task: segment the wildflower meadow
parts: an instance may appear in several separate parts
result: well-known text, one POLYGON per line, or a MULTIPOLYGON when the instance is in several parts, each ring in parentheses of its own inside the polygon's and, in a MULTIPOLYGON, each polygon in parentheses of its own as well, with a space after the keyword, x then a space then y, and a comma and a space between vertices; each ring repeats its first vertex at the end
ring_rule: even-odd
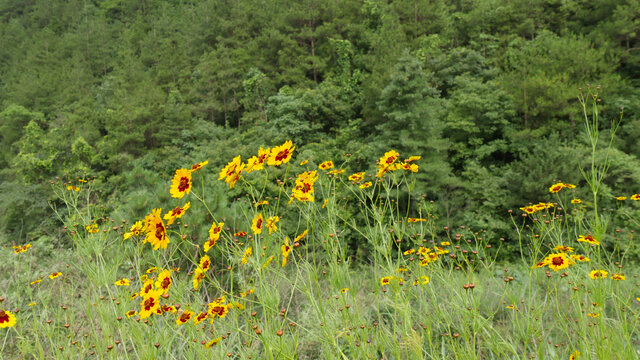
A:
MULTIPOLYGON (((627 254, 636 245, 635 233, 610 225, 611 211, 599 208, 602 185, 609 168, 608 156, 596 158, 596 150, 603 142, 607 153, 622 118, 612 121, 608 132, 602 133, 596 93, 582 95, 584 131, 592 147, 589 162, 574 170, 583 176, 587 196, 577 197, 578 185, 560 180, 539 186, 547 189, 545 198, 531 198, 529 203, 509 211, 515 260, 504 261, 509 241, 464 224, 440 227, 436 204, 423 194, 413 192, 425 161, 419 153, 399 153, 393 149, 371 156, 374 171, 355 170, 349 155, 331 159, 311 159, 300 155, 294 142, 257 146, 252 156, 225 159, 226 165, 216 169, 208 158, 176 169, 164 186, 164 209, 151 196, 143 202, 147 215, 139 218, 111 218, 105 215, 98 183, 91 177, 50 180, 54 200, 50 208, 64 228, 64 238, 49 246, 25 244, 3 249, 1 257, 6 279, 0 304, 1 352, 3 358, 67 359, 72 358, 165 359, 634 359, 640 357, 638 267, 628 266, 627 254), (207 191, 212 185, 238 191, 236 198, 222 210, 214 205, 221 200, 207 191)), ((620 208, 638 206, 640 196, 618 188, 616 200, 620 208)))

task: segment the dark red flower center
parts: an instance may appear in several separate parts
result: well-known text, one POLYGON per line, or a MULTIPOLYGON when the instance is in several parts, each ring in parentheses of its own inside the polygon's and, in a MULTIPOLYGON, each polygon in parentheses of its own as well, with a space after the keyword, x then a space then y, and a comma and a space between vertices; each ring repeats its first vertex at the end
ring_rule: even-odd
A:
POLYGON ((176 217, 177 216, 181 215, 183 210, 181 207, 175 207, 172 211, 172 216, 176 217))
POLYGON ((222 316, 224 314, 225 308, 222 306, 216 305, 218 306, 214 306, 211 310, 211 312, 217 314, 218 316, 222 316))
POLYGON ((153 297, 149 297, 151 298, 146 299, 143 304, 143 308, 147 311, 151 311, 149 310, 157 304, 155 304, 155 300, 153 297))
POLYGON ((554 257, 552 261, 552 264, 555 266, 559 266, 563 264, 564 263, 564 259, 561 257, 554 257))
POLYGON ((186 177, 182 177, 178 186, 178 191, 181 192, 185 192, 190 186, 190 182, 188 178, 186 177))
POLYGON ((192 314, 184 312, 186 313, 181 314, 180 319, 180 321, 184 323, 188 321, 191 317, 191 315, 192 314))
POLYGON ((171 284, 171 281, 169 277, 165 277, 162 281, 161 284, 161 288, 166 289, 168 289, 171 284))
POLYGON ((0 323, 2 323, 9 322, 9 316, 4 310, 0 310, 0 323))
POLYGON ((258 164, 263 164, 265 161, 268 154, 264 154, 258 157, 258 164))
POLYGON ((275 160, 278 161, 282 161, 288 157, 289 153, 289 149, 285 149, 281 151, 275 156, 275 160))
POLYGON ((157 223, 156 225, 156 229, 155 236, 158 240, 162 240, 164 237, 165 231, 164 227, 161 223, 157 223))
POLYGON ((394 161, 395 163, 395 161, 397 157, 392 156, 386 159, 386 164, 392 164, 394 161))
POLYGON ((260 218, 259 218, 256 223, 256 227, 257 229, 261 229, 262 228, 263 220, 260 218))
POLYGON ((208 269, 210 265, 210 261, 206 260, 203 263, 202 268, 206 270, 207 269, 208 269))

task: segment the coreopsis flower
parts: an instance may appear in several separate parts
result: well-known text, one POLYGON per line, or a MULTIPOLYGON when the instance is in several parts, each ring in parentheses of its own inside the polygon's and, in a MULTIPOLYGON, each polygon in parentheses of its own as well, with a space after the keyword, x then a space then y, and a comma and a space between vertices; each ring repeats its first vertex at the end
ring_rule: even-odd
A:
POLYGON ((528 214, 532 214, 537 211, 536 210, 534 206, 524 206, 526 207, 521 207, 520 209, 528 214))
POLYGON ((196 290, 198 289, 201 283, 205 277, 205 273, 203 269, 199 267, 195 269, 192 281, 193 285, 193 289, 196 290))
POLYGON ((405 251, 404 250, 403 255, 410 255, 416 252, 416 250, 414 249, 410 249, 405 251))
POLYGON ((210 316, 212 319, 216 317, 223 318, 226 316, 229 311, 229 305, 225 304, 224 296, 223 298, 222 296, 221 300, 217 300, 209 304, 208 305, 208 312, 210 316))
POLYGON ((437 255, 443 255, 449 253, 449 251, 440 247, 436 246, 434 247, 437 255))
MULTIPOLYGON (((151 274, 156 272, 158 271, 158 267, 154 267, 156 266, 149 268, 145 271, 147 274, 151 274)), ((147 276, 145 275, 142 276, 145 277, 146 277, 147 276)), ((146 278, 145 278, 145 282, 146 280, 146 278)))
POLYGON ((598 313, 587 313, 587 316, 594 318, 596 318, 600 316, 600 314, 598 313))
POLYGON ((282 263, 282 267, 284 267, 285 266, 287 262, 289 257, 292 250, 292 247, 290 246, 288 237, 285 237, 285 239, 284 243, 281 247, 282 255, 283 258, 282 263))
POLYGON ((149 278, 144 281, 144 282, 139 292, 139 296, 143 298, 145 298, 154 295, 154 289, 155 291, 154 284, 154 280, 153 278, 149 278))
POLYGON ((392 276, 385 276, 380 279, 380 282, 381 286, 385 286, 390 284, 391 280, 395 278, 392 276))
POLYGON ((247 232, 243 231, 241 231, 234 233, 234 236, 237 237, 243 237, 247 235, 247 232))
POLYGON ((181 198, 185 195, 189 194, 192 187, 192 175, 191 170, 185 169, 177 169, 171 183, 170 192, 171 196, 175 198, 181 198))
POLYGON ((321 208, 324 209, 326 206, 329 200, 330 199, 325 199, 322 204, 321 208))
POLYGON ((206 312, 201 312, 193 318, 194 325, 197 325, 208 317, 210 315, 206 312))
POLYGON ((219 180, 223 180, 230 185, 230 188, 233 188, 239 179, 242 172, 245 166, 245 165, 241 160, 241 156, 237 156, 222 169, 219 174, 219 180))
POLYGON ((330 175, 336 176, 341 174, 345 172, 345 170, 341 169, 334 169, 328 172, 329 176, 330 175))
POLYGON ((429 248, 425 248, 427 247, 420 246, 417 251, 419 255, 423 256, 427 256, 432 250, 429 248))
POLYGON ((218 337, 211 340, 206 343, 205 344, 205 348, 210 348, 216 345, 221 341, 221 337, 218 337))
POLYGON ((258 207, 262 205, 268 205, 269 203, 269 202, 265 200, 263 201, 258 202, 253 206, 258 207))
POLYGON ((349 288, 342 288, 341 291, 341 293, 347 293, 349 290, 349 288))
POLYGON ((428 284, 430 282, 430 278, 428 276, 424 275, 420 277, 420 284, 428 284))
POLYGON ((259 213, 253 218, 251 228, 254 234, 261 234, 262 232, 264 220, 262 215, 263 214, 259 213))
POLYGON ((322 170, 326 170, 330 169, 334 167, 334 165, 332 161, 326 161, 322 163, 317 167, 322 170))
POLYGON ((571 200, 571 203, 574 204, 578 204, 582 203, 582 200, 577 198, 575 198, 571 200))
POLYGON ((131 301, 132 300, 139 296, 139 294, 137 293, 133 293, 130 297, 131 301))
POLYGON ((564 184, 562 183, 556 183, 549 188, 549 192, 552 193, 556 193, 560 191, 564 186, 564 184))
POLYGON ((563 187, 570 189, 572 189, 576 188, 576 185, 574 185, 569 183, 565 183, 564 182, 563 187))
POLYGON ((162 311, 162 313, 176 313, 177 311, 177 310, 176 306, 171 306, 161 305, 160 307, 162 311))
POLYGON ((626 279, 625 275, 621 274, 619 274, 615 273, 611 275, 611 279, 614 280, 620 281, 622 280, 626 280, 626 279))
POLYGON ((134 236, 138 237, 143 230, 144 226, 142 221, 136 221, 131 227, 129 231, 129 232, 124 234, 124 240, 128 239, 133 236, 134 236))
POLYGON ((270 256, 261 267, 263 269, 270 265, 270 264, 273 260, 275 258, 274 256, 270 256))
POLYGON ((99 232, 99 229, 97 224, 92 224, 85 226, 86 231, 90 233, 95 233, 99 232))
POLYGON ((294 240, 294 243, 296 243, 305 238, 308 233, 308 229, 305 229, 305 231, 297 236, 294 240))
POLYGON ((272 233, 277 231, 278 228, 276 224, 279 222, 279 216, 273 216, 266 219, 266 225, 269 231, 269 234, 273 234, 272 233))
POLYGON ((594 270, 589 273, 589 277, 592 279, 603 279, 607 278, 608 272, 604 270, 594 270))
POLYGON ((30 307, 32 307, 38 304, 37 302, 31 302, 27 305, 30 307))
POLYGON ((271 151, 267 161, 267 164, 271 166, 278 166, 282 164, 285 164, 289 162, 295 149, 293 145, 291 140, 290 140, 279 146, 275 146, 271 151))
POLYGON ((76 191, 76 192, 80 190, 77 186, 74 186, 70 185, 65 188, 69 191, 76 191))
POLYGON ((309 161, 309 159, 307 159, 303 161, 299 164, 301 166, 306 165, 309 161))
POLYGON ((161 290, 163 294, 168 292, 169 289, 172 284, 171 273, 171 271, 165 269, 159 274, 155 284, 156 289, 161 290))
POLYGON ((163 249, 167 248, 170 241, 166 233, 166 229, 164 224, 161 218, 161 209, 154 209, 152 213, 146 216, 144 220, 144 230, 146 233, 145 241, 144 239, 143 243, 149 242, 152 245, 154 250, 163 249))
POLYGON ((451 244, 450 242, 446 241, 440 243, 442 244, 440 245, 445 246, 450 246, 451 244))
POLYGON ((132 318, 130 317, 137 315, 137 311, 133 310, 129 310, 131 311, 127 311, 125 314, 128 318, 132 318))
POLYGON ((13 313, 7 310, 0 310, 0 328, 6 328, 15 326, 16 322, 17 322, 16 317, 13 313))
POLYGON ((224 225, 223 221, 217 224, 214 221, 209 231, 209 239, 205 242, 204 247, 204 251, 208 253, 209 249, 213 247, 221 236, 222 228, 224 225))
POLYGON ((314 202, 314 184, 318 178, 317 171, 307 171, 309 172, 304 172, 298 175, 295 181, 295 186, 292 192, 292 199, 304 202, 314 202))
POLYGON ((623 201, 627 199, 627 197, 625 196, 619 196, 614 198, 619 201, 623 201))
POLYGON ((348 177, 348 180, 355 182, 359 182, 363 180, 364 178, 365 172, 358 172, 353 174, 348 177))
POLYGON ((19 253, 25 252, 30 248, 33 246, 30 244, 25 244, 27 245, 19 246, 13 246, 14 252, 14 253, 18 254, 19 253))
POLYGON ((248 173, 264 169, 264 165, 268 158, 271 150, 268 148, 264 149, 260 146, 258 156, 254 156, 247 160, 247 165, 244 170, 248 173))
POLYGON ((580 235, 578 239, 576 240, 579 242, 585 242, 594 245, 600 245, 599 241, 595 239, 592 235, 590 235, 590 234, 586 236, 580 235))
POLYGON ((208 164, 208 160, 206 160, 206 161, 198 163, 193 165, 191 169, 191 172, 194 172, 199 170, 204 166, 208 164))
POLYGON ((428 219, 420 218, 408 218, 407 221, 409 223, 422 222, 426 222, 427 220, 428 219))
POLYGON ((372 186, 372 182, 366 182, 360 185, 358 186, 362 189, 367 188, 372 186))
POLYGON ((188 310, 184 310, 176 319, 176 324, 179 325, 185 324, 187 322, 191 319, 194 314, 194 312, 188 310))
POLYGON ((562 245, 558 245, 556 246, 552 249, 563 253, 573 252, 574 250, 574 248, 562 245))
POLYGON ((206 255, 205 255, 200 259, 199 264, 199 266, 202 270, 206 272, 211 266, 211 262, 209 257, 206 255))
POLYGON ((152 292, 149 297, 144 298, 140 304, 141 308, 138 314, 140 319, 144 319, 150 316, 155 313, 158 313, 159 307, 159 296, 162 295, 158 292, 152 292))
POLYGON ((30 285, 35 285, 41 282, 43 280, 41 279, 37 279, 35 280, 31 282, 30 281, 30 285))
POLYGON ((551 254, 546 257, 544 261, 547 263, 549 268, 556 271, 567 268, 571 265, 573 265, 576 263, 570 259, 566 253, 557 253, 555 254, 551 254))
POLYGON ((78 181, 81 183, 86 183, 89 182, 85 179, 82 179, 78 178, 78 181))
POLYGON ((129 280, 125 278, 119 280, 114 283, 117 286, 129 286, 130 284, 129 280))
POLYGON ((245 249, 243 256, 241 259, 241 264, 245 264, 248 262, 248 258, 252 255, 252 247, 247 247, 249 248, 245 249))
POLYGON ((419 169, 419 167, 417 164, 413 164, 404 162, 399 164, 393 164, 397 166, 396 169, 400 170, 400 169, 408 171, 415 173, 417 173, 419 169))
POLYGON ((180 206, 175 207, 164 215, 163 219, 168 221, 167 222, 167 226, 171 225, 177 218, 181 218, 184 214, 189 208, 190 206, 190 202, 187 202, 184 206, 180 207, 180 206))
POLYGON ((410 158, 404 160, 404 163, 411 163, 421 159, 421 156, 413 156, 409 157, 410 158))
POLYGON ((48 276, 50 279, 54 279, 62 275, 62 273, 60 272, 55 272, 53 273, 48 276))
POLYGON ((575 351, 570 355, 569 360, 577 360, 581 355, 580 351, 576 351, 578 350, 575 351))
POLYGON ((395 162, 398 159, 399 155, 395 150, 387 151, 379 160, 378 165, 378 171, 375 177, 381 177, 387 172, 391 170, 391 167, 395 162))
POLYGON ((548 262, 543 260, 543 261, 537 263, 533 266, 531 267, 535 269, 536 268, 540 268, 548 265, 548 262))
POLYGON ((583 262, 589 262, 590 260, 589 258, 583 255, 572 254, 571 256, 570 254, 570 258, 576 261, 583 262))
POLYGON ((630 199, 636 201, 640 200, 640 194, 634 194, 630 196, 630 199))

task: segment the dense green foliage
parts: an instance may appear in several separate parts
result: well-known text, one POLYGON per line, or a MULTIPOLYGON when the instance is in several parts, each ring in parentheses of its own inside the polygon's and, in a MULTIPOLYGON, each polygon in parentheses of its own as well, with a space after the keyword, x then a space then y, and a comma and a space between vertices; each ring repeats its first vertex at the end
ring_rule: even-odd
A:
MULTIPOLYGON (((588 86, 602 98, 603 119, 616 119, 622 106, 626 111, 611 157, 611 176, 606 179, 602 207, 616 207, 613 196, 640 193, 640 147, 636 146, 640 128, 640 4, 630 0, 448 1, 444 0, 246 1, 106 0, 0 0, 0 230, 8 242, 21 243, 55 235, 56 224, 49 207, 52 192, 48 182, 58 176, 65 180, 95 176, 107 201, 105 213, 118 220, 141 218, 153 204, 167 200, 169 178, 175 169, 208 159, 215 172, 239 153, 245 158, 257 152, 258 145, 276 145, 290 139, 297 145, 297 156, 316 164, 329 159, 351 171, 372 170, 371 153, 380 156, 392 147, 404 155, 423 155, 415 192, 435 201, 438 226, 467 226, 510 239, 511 222, 507 210, 551 199, 545 190, 556 179, 584 185, 579 169, 588 157, 577 93, 588 86), (166 198, 147 200, 162 192, 166 198)), ((217 211, 223 212, 240 192, 229 191, 212 176, 207 186, 219 200, 217 211)), ((630 210, 615 218, 615 226, 637 226, 638 213, 630 210)))

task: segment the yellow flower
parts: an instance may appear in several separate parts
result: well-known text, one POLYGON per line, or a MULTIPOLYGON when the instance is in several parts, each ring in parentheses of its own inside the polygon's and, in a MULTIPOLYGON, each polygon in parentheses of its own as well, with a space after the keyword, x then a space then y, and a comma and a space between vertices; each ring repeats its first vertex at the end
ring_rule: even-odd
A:
POLYGON ((168 220, 166 225, 168 226, 172 224, 177 218, 181 218, 184 214, 189 208, 190 206, 190 202, 188 202, 182 207, 176 207, 164 215, 163 219, 168 220))
POLYGON ((159 293, 154 292, 151 296, 144 298, 140 304, 141 308, 138 314, 139 314, 140 319, 144 319, 150 316, 154 313, 157 314, 160 309, 159 306, 159 293))
POLYGON ((586 236, 580 235, 578 239, 576 240, 579 242, 586 242, 593 245, 600 245, 599 241, 595 239, 592 235, 590 235, 590 234, 586 236))
POLYGON ((164 224, 160 216, 161 214, 161 209, 154 209, 152 213, 146 216, 144 220, 144 230, 146 233, 145 239, 143 243, 149 242, 152 245, 154 250, 163 249, 167 248, 170 241, 166 233, 166 229, 164 224))
POLYGON ((549 192, 552 193, 556 193, 560 191, 564 186, 564 184, 562 183, 556 183, 549 188, 549 192))
POLYGON ((619 196, 614 198, 619 201, 623 201, 627 199, 627 197, 623 196, 619 196))
POLYGON ((392 279, 394 279, 394 277, 392 276, 385 276, 380 279, 380 282, 381 286, 385 286, 389 284, 392 279))
POLYGON ((261 201, 255 204, 254 206, 257 207, 263 205, 268 205, 269 203, 268 201, 264 200, 265 201, 261 201))
POLYGON ((317 167, 322 170, 326 170, 330 169, 334 167, 334 165, 332 161, 326 161, 322 163, 317 167))
POLYGON ((261 268, 263 269, 267 267, 273 260, 274 258, 274 256, 270 256, 265 262, 262 266, 261 268))
POLYGON ((341 174, 345 172, 345 170, 341 169, 334 169, 328 172, 329 176, 330 175, 336 176, 341 174))
POLYGON ((170 192, 171 196, 175 198, 181 198, 185 195, 189 194, 192 186, 191 178, 192 179, 191 171, 187 169, 177 169, 171 183, 170 192))
POLYGON ((414 249, 410 249, 405 251, 404 250, 403 255, 409 255, 414 253, 417 251, 414 249))
POLYGON ((308 159, 303 161, 300 163, 300 166, 302 166, 308 163, 310 161, 308 159))
POLYGON ((293 145, 291 140, 290 140, 279 146, 276 146, 272 149, 267 161, 267 164, 271 166, 278 166, 289 162, 295 149, 293 145))
POLYGON ((589 262, 590 260, 590 259, 583 255, 570 255, 570 258, 577 261, 584 262, 589 262))
POLYGON ((35 280, 31 282, 30 281, 30 285, 34 285, 39 283, 43 280, 41 279, 37 279, 35 280))
POLYGON ((562 245, 558 245, 556 246, 552 249, 563 253, 573 252, 574 250, 574 248, 562 245))
POLYGON ((367 188, 372 186, 372 182, 366 182, 360 185, 358 186, 362 189, 367 188))
POLYGON ((288 260, 288 256, 289 257, 292 250, 291 246, 290 246, 288 237, 285 237, 285 241, 281 248, 283 260, 282 261, 282 266, 283 268, 286 264, 288 260))
POLYGON ((210 267, 211 265, 211 261, 209 257, 210 256, 205 255, 203 256, 202 256, 199 262, 199 266, 202 270, 206 272, 210 267))
POLYGON ((594 318, 596 318, 600 316, 600 314, 598 313, 588 313, 587 316, 594 318))
POLYGON ((430 278, 427 276, 425 275, 420 277, 421 281, 420 283, 423 284, 428 284, 430 282, 430 278))
POLYGON ((193 318, 193 321, 194 325, 197 325, 204 320, 209 316, 208 312, 202 312, 197 315, 197 316, 193 318))
POLYGON ((201 283, 205 277, 205 274, 203 269, 199 267, 195 269, 193 279, 192 281, 193 285, 193 289, 196 290, 198 289, 201 283))
POLYGON ((571 200, 571 203, 575 204, 579 204, 582 203, 582 200, 577 198, 575 198, 571 200))
POLYGON ((636 201, 640 200, 640 194, 634 194, 630 196, 630 199, 636 201))
POLYGON ((62 273, 60 272, 55 272, 49 275, 50 280, 51 279, 54 279, 62 275, 62 273))
POLYGON ((248 258, 252 255, 252 247, 248 247, 245 251, 241 260, 241 264, 245 264, 248 262, 248 258))
POLYGON ((589 273, 589 277, 592 279, 603 279, 607 278, 608 272, 604 270, 594 270, 589 273))
POLYGON ((128 239, 133 236, 139 236, 140 232, 143 230, 144 226, 142 221, 138 221, 132 225, 130 229, 130 232, 124 234, 124 240, 128 239))
POLYGON ((206 161, 198 163, 193 165, 190 171, 193 172, 200 170, 202 167, 208 164, 208 160, 206 160, 206 161))
POLYGON ((224 224, 225 223, 221 222, 217 224, 214 221, 209 231, 209 239, 205 242, 204 247, 204 251, 207 252, 214 246, 221 236, 222 228, 224 224))
POLYGON ((341 293, 345 293, 349 291, 349 288, 342 288, 341 291, 341 293))
POLYGON ((291 193, 292 199, 296 199, 303 202, 314 202, 314 186, 315 182, 318 178, 317 171, 308 171, 297 175, 295 182, 295 186, 291 193))
POLYGON ((90 233, 95 233, 99 232, 98 225, 96 224, 91 224, 86 226, 85 227, 86 231, 88 231, 90 233))
POLYGON ((247 160, 247 165, 245 169, 247 173, 264 169, 264 165, 270 153, 270 149, 264 149, 260 146, 258 156, 254 156, 247 160))
POLYGON ((223 180, 224 178, 225 183, 229 184, 232 189, 240 178, 240 175, 244 169, 245 165, 241 160, 241 156, 237 156, 230 162, 220 171, 218 180, 223 180))
POLYGON ((557 253, 555 254, 551 254, 546 257, 544 261, 548 265, 550 269, 556 271, 567 268, 571 265, 573 265, 576 263, 568 257, 566 253, 557 253))
POLYGON ((410 163, 421 159, 421 156, 413 156, 409 157, 410 158, 404 160, 404 163, 410 163))
POLYGON ((131 311, 127 311, 125 314, 128 318, 132 318, 130 317, 137 315, 137 312, 133 310, 129 310, 131 311))
POLYGON ((157 280, 155 283, 155 287, 163 293, 167 293, 172 283, 171 275, 171 271, 167 270, 163 270, 158 276, 157 280))
POLYGON ((221 341, 221 337, 218 337, 211 340, 205 344, 205 348, 210 348, 216 345, 221 341))
POLYGON ((130 284, 128 279, 124 278, 120 280, 119 280, 114 283, 117 286, 129 286, 130 284))
POLYGON ((622 280, 626 280, 626 279, 625 275, 621 274, 617 274, 615 273, 611 275, 611 279, 614 280, 620 281, 622 280))
POLYGON ((70 190, 76 191, 76 192, 80 190, 78 187, 69 185, 69 186, 66 187, 67 190, 72 191, 70 190))
POLYGON ((408 223, 422 222, 426 222, 427 220, 428 219, 420 218, 409 218, 407 219, 408 223))
POLYGON ((576 185, 575 185, 568 183, 564 183, 563 185, 565 188, 572 189, 576 188, 576 185))
POLYGON ((329 199, 325 199, 322 204, 322 209, 323 209, 325 208, 327 204, 329 199))
POLYGON ((7 310, 0 310, 0 328, 6 328, 15 326, 16 322, 16 316, 11 312, 7 310))
POLYGON ((264 219, 261 213, 259 213, 253 218, 251 228, 255 235, 256 234, 261 234, 262 232, 264 219))
POLYGON ((581 355, 580 351, 576 351, 578 350, 575 351, 570 355, 569 360, 577 360, 581 355))
POLYGON ((266 225, 269 231, 269 234, 273 234, 272 233, 277 231, 278 228, 276 224, 279 222, 279 216, 273 216, 266 219, 266 225))
POLYGON ((352 174, 348 178, 348 180, 355 182, 358 182, 363 180, 364 178, 365 172, 360 172, 352 174))
POLYGON ((304 238, 305 238, 308 233, 308 229, 305 229, 305 231, 299 235, 294 239, 294 243, 296 243, 303 239, 304 238))
POLYGON ((194 312, 187 310, 186 310, 177 317, 179 318, 176 318, 176 324, 179 325, 185 324, 187 322, 191 319, 194 314, 194 312))
POLYGON ((387 172, 391 170, 391 167, 395 162, 398 159, 399 155, 395 150, 387 151, 379 160, 378 165, 378 171, 375 177, 381 177, 387 172))
POLYGON ((524 206, 526 207, 522 207, 519 209, 529 214, 534 214, 532 213, 536 212, 536 208, 533 206, 524 206))

